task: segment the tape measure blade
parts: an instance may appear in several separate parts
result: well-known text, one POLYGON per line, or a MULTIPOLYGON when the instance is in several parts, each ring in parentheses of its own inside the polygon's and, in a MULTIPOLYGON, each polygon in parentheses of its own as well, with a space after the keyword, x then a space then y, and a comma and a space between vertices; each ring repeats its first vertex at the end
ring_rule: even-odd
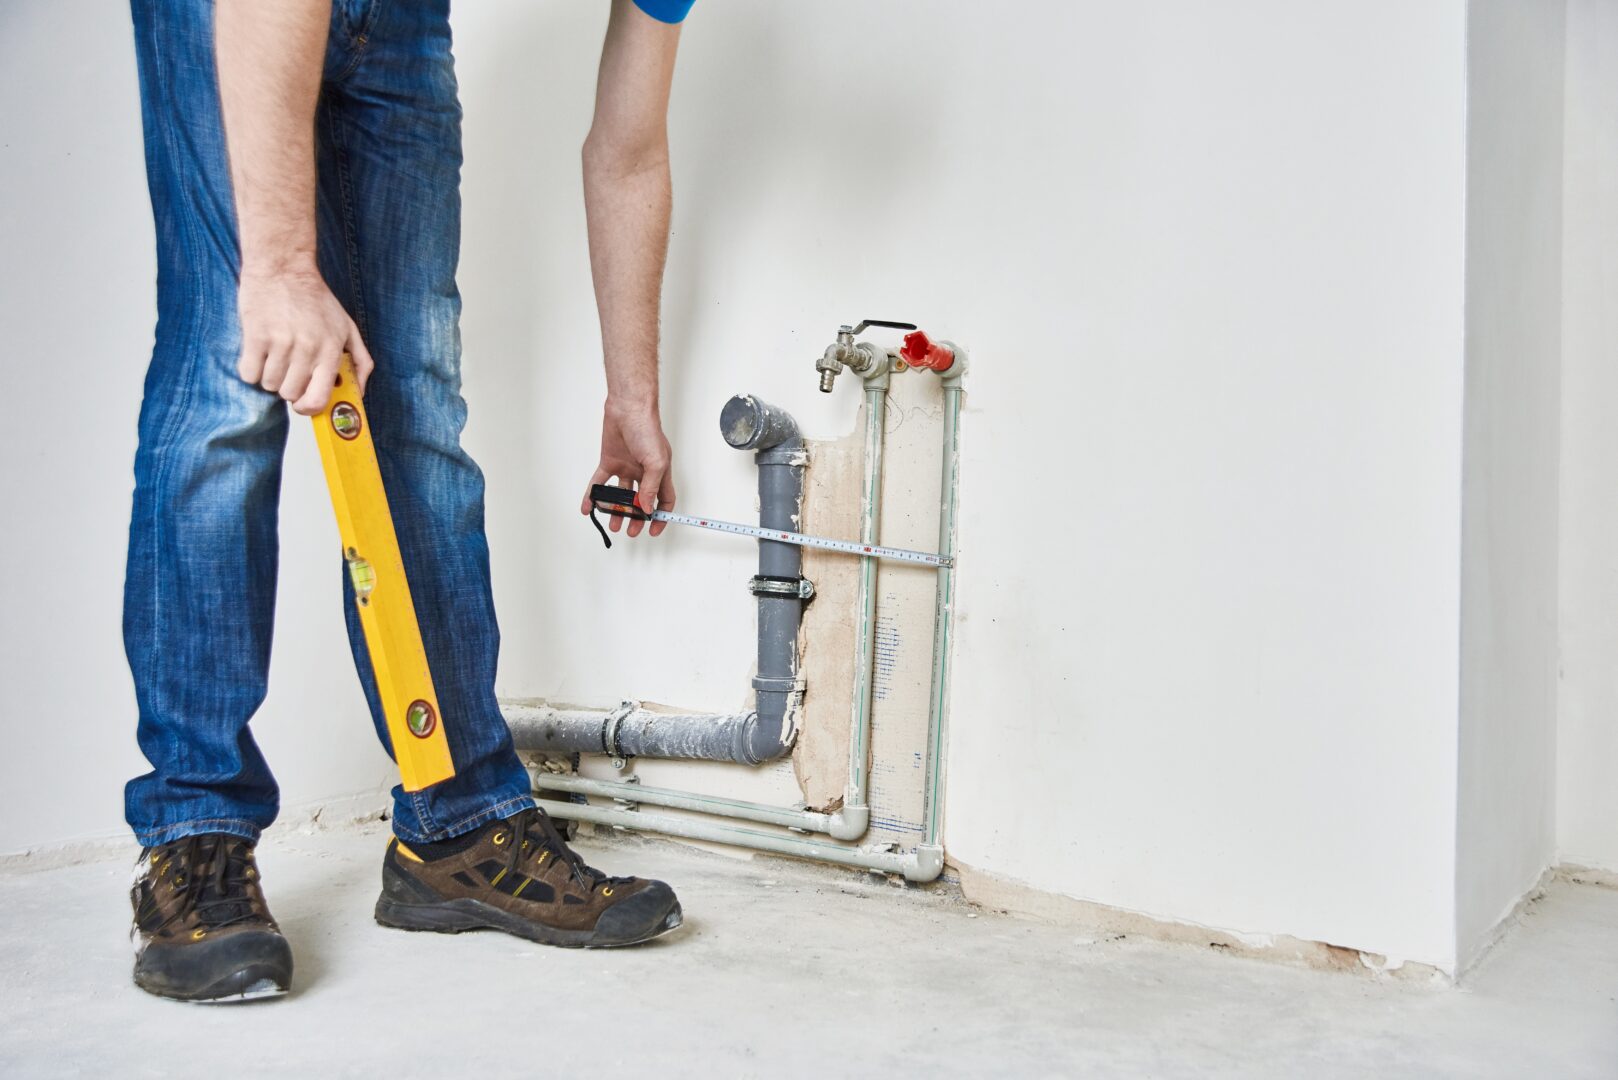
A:
POLYGON ((659 510, 650 515, 654 520, 780 542, 864 556, 927 564, 939 567, 951 567, 954 563, 937 554, 865 544, 798 533, 780 532, 742 524, 659 510))

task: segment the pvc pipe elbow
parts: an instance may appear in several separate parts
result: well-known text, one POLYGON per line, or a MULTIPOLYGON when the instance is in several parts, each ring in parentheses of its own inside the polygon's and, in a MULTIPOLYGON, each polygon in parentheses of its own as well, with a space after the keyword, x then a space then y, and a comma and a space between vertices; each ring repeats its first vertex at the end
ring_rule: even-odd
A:
POLYGON ((727 443, 735 449, 763 451, 779 446, 796 442, 801 445, 801 436, 797 423, 790 414, 750 394, 738 394, 728 400, 722 410, 720 421, 721 433, 727 443))
POLYGON ((919 883, 932 882, 942 875, 944 867, 944 848, 940 845, 920 845, 915 849, 902 872, 906 880, 919 883))
POLYGON ((947 389, 957 389, 961 387, 968 368, 968 354, 965 349, 950 341, 939 341, 938 346, 948 349, 953 355, 954 361, 948 368, 940 372, 942 385, 947 389))
POLYGON ((828 816, 827 834, 837 840, 850 841, 861 839, 869 829, 870 815, 870 806, 844 806, 828 816))
MULTIPOLYGON (((764 717, 757 711, 748 714, 746 721, 738 728, 734 744, 733 760, 739 763, 755 766, 779 759, 789 753, 795 742, 796 730, 788 727, 785 721, 783 706, 783 716, 772 720, 764 717)), ((762 704, 766 703, 764 694, 760 694, 762 704)))

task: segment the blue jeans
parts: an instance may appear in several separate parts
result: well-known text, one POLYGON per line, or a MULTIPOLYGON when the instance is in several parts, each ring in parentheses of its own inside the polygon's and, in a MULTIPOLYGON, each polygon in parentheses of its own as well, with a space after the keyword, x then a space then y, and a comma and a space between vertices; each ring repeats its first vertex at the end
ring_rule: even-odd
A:
MULTIPOLYGON (((147 846, 206 831, 256 838, 279 811, 278 788, 248 726, 266 691, 278 560, 277 507, 289 411, 277 396, 241 382, 235 369, 242 341, 236 300, 240 255, 215 71, 212 0, 132 0, 149 182, 158 246, 158 322, 141 412, 125 596, 124 637, 139 704, 138 741, 153 769, 126 786, 126 819, 147 846)), ((335 0, 317 119, 319 261, 326 280, 356 322, 376 361, 366 405, 457 775, 415 794, 394 787, 394 830, 406 840, 431 841, 462 833, 531 805, 530 786, 494 697, 498 641, 484 526, 482 473, 459 444, 467 410, 460 392, 459 296, 455 280, 459 241, 460 111, 452 62, 447 0, 335 0)), ((348 578, 335 551, 354 659, 379 737, 388 738, 348 578)))

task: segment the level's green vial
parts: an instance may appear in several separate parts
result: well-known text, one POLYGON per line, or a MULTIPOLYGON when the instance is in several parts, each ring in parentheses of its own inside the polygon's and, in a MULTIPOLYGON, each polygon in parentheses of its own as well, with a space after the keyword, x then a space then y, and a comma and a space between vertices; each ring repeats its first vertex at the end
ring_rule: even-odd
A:
POLYGON ((342 439, 351 440, 359 435, 362 423, 360 414, 354 406, 345 402, 340 402, 331 409, 330 416, 333 429, 342 439))
POLYGON ((376 582, 376 572, 368 561, 358 556, 353 548, 348 548, 346 554, 350 577, 357 601, 362 606, 368 606, 370 593, 374 590, 376 582))
POLYGON ((436 714, 431 705, 424 701, 418 700, 409 705, 406 715, 406 724, 412 734, 420 738, 424 738, 431 734, 436 726, 436 714))

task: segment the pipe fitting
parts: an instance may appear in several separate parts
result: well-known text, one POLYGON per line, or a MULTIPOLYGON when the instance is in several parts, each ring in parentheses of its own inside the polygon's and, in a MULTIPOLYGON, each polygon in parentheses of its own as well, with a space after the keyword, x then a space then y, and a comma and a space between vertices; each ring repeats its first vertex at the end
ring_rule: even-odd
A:
POLYGON ((944 848, 939 844, 922 844, 915 849, 902 872, 906 880, 919 883, 932 882, 942 875, 944 867, 944 848))
POLYGON ((955 362, 955 352, 945 344, 932 341, 924 332, 917 330, 905 336, 900 356, 911 367, 925 368, 941 374, 949 370, 955 362))
POLYGON ((885 393, 890 389, 894 365, 892 361, 896 354, 891 354, 886 350, 862 342, 862 348, 869 348, 875 351, 881 360, 866 368, 862 374, 866 393, 875 390, 885 393))
POLYGON ((860 342, 853 350, 855 357, 849 364, 849 370, 861 376, 869 387, 872 379, 889 375, 892 371, 896 354, 884 347, 875 345, 869 342, 860 342))
POLYGON ((795 690, 759 690, 757 694, 757 708, 749 714, 746 721, 736 732, 733 760, 742 764, 757 765, 780 758, 790 751, 796 740, 796 710, 800 692, 795 690))
POLYGON ((947 350, 954 358, 953 363, 947 368, 939 372, 943 389, 961 389, 968 366, 968 354, 961 346, 946 340, 942 340, 936 343, 937 347, 947 350))
POLYGON ((860 839, 868 831, 870 819, 870 806, 844 806, 828 816, 827 834, 838 840, 851 841, 860 839))
POLYGON ((820 374, 819 387, 822 393, 830 393, 836 377, 846 369, 866 379, 887 369, 890 365, 890 356, 885 348, 866 342, 855 343, 854 336, 869 325, 908 327, 910 324, 865 321, 856 326, 841 326, 835 341, 827 347, 816 363, 816 369, 820 374))
POLYGON ((806 466, 810 459, 808 449, 799 438, 793 438, 782 444, 766 450, 755 451, 755 463, 759 466, 806 466))
POLYGON ((735 449, 764 452, 780 447, 798 448, 802 446, 802 438, 795 420, 787 413, 751 395, 738 394, 728 400, 722 410, 720 420, 721 433, 727 443, 735 449))
POLYGON ((816 370, 820 373, 819 388, 822 393, 831 393, 836 378, 844 369, 847 352, 852 341, 852 335, 840 334, 837 341, 828 346, 816 363, 816 370))

